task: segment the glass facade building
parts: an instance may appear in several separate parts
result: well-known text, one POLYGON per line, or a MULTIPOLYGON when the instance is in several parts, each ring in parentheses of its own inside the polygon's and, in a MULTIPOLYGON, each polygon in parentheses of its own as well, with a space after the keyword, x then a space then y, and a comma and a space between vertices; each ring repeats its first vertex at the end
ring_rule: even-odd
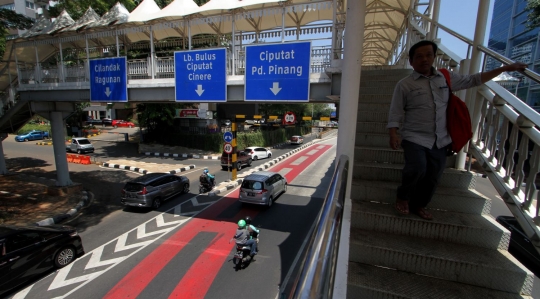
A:
MULTIPOLYGON (((538 53, 538 45, 540 28, 531 29, 527 28, 527 21, 528 11, 524 10, 527 4, 527 0, 495 0, 493 11, 488 44, 489 48, 515 61, 519 61, 528 64, 530 69, 532 69, 536 72, 540 72, 540 53, 538 53)), ((519 73, 516 72, 511 75, 521 80, 516 90, 511 91, 517 93, 518 97, 531 106, 540 108, 540 85, 534 82, 530 82, 519 73)), ((488 57, 486 64, 488 70, 498 67, 502 64, 494 59, 488 57)))

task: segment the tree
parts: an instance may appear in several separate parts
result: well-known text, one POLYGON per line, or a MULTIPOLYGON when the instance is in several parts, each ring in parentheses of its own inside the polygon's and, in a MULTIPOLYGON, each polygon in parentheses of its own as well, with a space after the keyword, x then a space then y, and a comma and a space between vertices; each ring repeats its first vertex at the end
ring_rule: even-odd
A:
POLYGON ((528 0, 527 6, 526 6, 525 10, 528 11, 527 26, 527 28, 532 29, 540 26, 540 0, 528 0))
POLYGON ((19 30, 29 29, 33 25, 34 21, 26 16, 19 14, 12 10, 8 9, 0 9, 0 56, 4 56, 6 41, 6 37, 8 33, 8 29, 21 29, 19 30))

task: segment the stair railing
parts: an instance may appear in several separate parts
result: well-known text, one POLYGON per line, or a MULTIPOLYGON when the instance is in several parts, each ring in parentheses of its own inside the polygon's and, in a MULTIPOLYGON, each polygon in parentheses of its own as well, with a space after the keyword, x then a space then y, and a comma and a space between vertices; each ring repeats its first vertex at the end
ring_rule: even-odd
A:
MULTIPOLYGON (((310 232, 305 240, 280 288, 280 298, 332 298, 333 294, 336 275, 348 272, 338 267, 345 264, 348 259, 348 252, 339 256, 338 252, 342 246, 348 248, 347 244, 340 244, 343 223, 349 163, 349 158, 343 155, 340 156, 321 210, 317 218, 311 227, 310 232)), ((339 280, 345 283, 348 279, 344 278, 339 280)), ((347 228, 343 231, 348 233, 347 228)))

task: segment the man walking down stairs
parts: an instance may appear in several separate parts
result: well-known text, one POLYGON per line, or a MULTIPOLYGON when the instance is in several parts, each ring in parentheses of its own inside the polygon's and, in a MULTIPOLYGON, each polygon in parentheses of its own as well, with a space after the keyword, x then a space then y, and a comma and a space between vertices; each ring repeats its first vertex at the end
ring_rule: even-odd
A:
POLYGON ((438 186, 428 208, 434 220, 426 220, 414 215, 400 215, 395 211, 396 191, 400 183, 404 161, 402 149, 392 150, 389 146, 387 123, 390 104, 394 87, 399 80, 410 74, 413 70, 379 67, 363 67, 358 110, 352 190, 352 209, 347 298, 530 298, 534 276, 512 256, 507 251, 511 234, 494 220, 490 214, 491 200, 475 191, 475 176, 471 173, 454 169, 455 156, 449 156, 438 186))

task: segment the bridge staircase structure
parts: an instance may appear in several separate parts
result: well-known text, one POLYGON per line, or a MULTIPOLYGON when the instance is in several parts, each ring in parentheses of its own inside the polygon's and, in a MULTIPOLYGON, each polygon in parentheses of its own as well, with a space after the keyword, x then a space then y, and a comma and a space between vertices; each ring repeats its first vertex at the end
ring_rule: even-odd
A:
POLYGON ((389 108, 394 86, 401 79, 411 73, 411 69, 395 69, 380 67, 362 69, 358 111, 351 197, 352 201, 347 298, 530 298, 534 276, 508 252, 510 233, 490 215, 491 200, 475 190, 476 174, 454 168, 456 156, 450 157, 438 188, 429 207, 435 219, 427 221, 413 214, 400 216, 395 209, 396 191, 400 183, 404 162, 402 150, 393 150, 388 146, 389 136, 386 128, 389 108))

